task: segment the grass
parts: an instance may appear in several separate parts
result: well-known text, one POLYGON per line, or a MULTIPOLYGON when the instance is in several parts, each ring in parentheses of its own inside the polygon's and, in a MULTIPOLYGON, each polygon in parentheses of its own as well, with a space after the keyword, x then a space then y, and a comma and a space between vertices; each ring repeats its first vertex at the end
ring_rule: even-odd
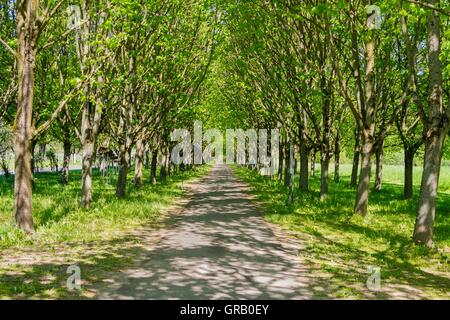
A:
POLYGON ((89 210, 85 210, 80 207, 80 172, 71 172, 69 185, 61 186, 57 173, 41 173, 35 175, 35 188, 33 196, 33 216, 37 232, 30 236, 15 228, 13 222, 13 181, 0 176, 0 298, 72 298, 89 297, 90 291, 69 292, 64 284, 68 276, 66 272, 69 265, 76 264, 82 266, 84 283, 95 283, 109 270, 116 270, 130 263, 139 246, 139 236, 131 233, 142 228, 157 228, 164 224, 164 210, 173 204, 183 195, 182 182, 200 177, 209 169, 205 166, 192 171, 178 172, 167 178, 167 182, 160 182, 155 186, 148 184, 148 171, 144 176, 145 183, 140 190, 133 186, 131 174, 129 178, 127 197, 119 200, 115 195, 115 176, 105 182, 94 172, 93 204, 89 210))
POLYGON ((251 185, 257 198, 264 208, 266 220, 278 224, 292 233, 305 244, 305 248, 299 252, 301 260, 313 269, 318 278, 327 279, 325 289, 317 293, 325 298, 449 298, 450 278, 450 216, 448 211, 450 207, 450 167, 443 167, 437 204, 437 212, 435 228, 435 238, 438 249, 430 250, 413 245, 411 241, 418 198, 421 170, 415 167, 414 199, 402 200, 403 188, 402 184, 403 174, 401 166, 385 166, 382 192, 371 192, 369 202, 369 216, 365 219, 352 214, 355 195, 355 190, 349 186, 350 166, 345 165, 341 167, 342 180, 338 183, 330 181, 330 195, 328 201, 322 203, 319 198, 320 182, 318 176, 310 178, 310 192, 296 192, 296 199, 293 205, 286 206, 287 190, 278 182, 241 167, 234 167, 236 174, 251 185), (377 292, 368 290, 365 285, 367 278, 369 265, 381 268, 382 290, 377 292))

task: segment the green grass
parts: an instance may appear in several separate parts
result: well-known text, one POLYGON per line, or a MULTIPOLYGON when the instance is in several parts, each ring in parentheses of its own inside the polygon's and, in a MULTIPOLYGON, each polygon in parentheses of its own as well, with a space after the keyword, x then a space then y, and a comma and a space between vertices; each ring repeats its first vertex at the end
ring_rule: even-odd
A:
POLYGON ((78 264, 82 270, 82 278, 85 284, 92 284, 102 280, 108 271, 116 271, 132 262, 135 254, 142 253, 139 232, 142 228, 157 228, 163 226, 165 222, 164 210, 175 203, 183 195, 182 182, 200 177, 209 169, 206 165, 191 171, 180 172, 168 177, 166 182, 160 182, 155 186, 149 185, 148 172, 144 175, 144 186, 137 190, 132 183, 132 175, 129 176, 128 191, 125 199, 118 199, 115 195, 115 176, 109 182, 103 181, 94 173, 93 203, 89 210, 83 210, 80 206, 80 172, 71 172, 69 186, 62 186, 59 182, 59 176, 54 173, 46 173, 36 174, 33 198, 33 216, 37 232, 30 236, 15 228, 13 222, 13 194, 12 189, 13 181, 0 176, 0 298, 88 298, 93 294, 83 286, 83 291, 69 291, 66 287, 65 282, 68 276, 66 272, 69 265, 78 264))
MULTIPOLYGON (((36 227, 36 234, 29 237, 14 226, 13 215, 13 178, 5 181, 4 177, 0 177, 0 249, 15 246, 29 245, 33 243, 46 244, 57 243, 69 241, 93 241, 106 238, 123 229, 128 229, 134 226, 155 221, 160 216, 160 209, 172 203, 175 198, 182 195, 182 191, 179 186, 180 182, 203 174, 206 167, 202 167, 196 171, 186 171, 169 177, 166 183, 158 183, 157 186, 152 186, 147 183, 139 190, 134 187, 131 174, 129 178, 127 197, 119 200, 115 195, 115 177, 111 180, 102 182, 98 175, 94 173, 93 201, 90 210, 83 210, 80 205, 81 196, 80 192, 81 176, 79 171, 71 172, 69 186, 62 186, 59 182, 59 176, 55 173, 41 173, 35 175, 35 188, 33 194, 33 217, 36 227)), ((143 177, 148 182, 148 176, 143 177)))
POLYGON ((327 289, 322 291, 323 297, 332 298, 431 298, 442 297, 449 298, 450 278, 450 214, 450 168, 442 167, 440 193, 438 197, 435 230, 435 238, 438 249, 429 250, 412 244, 412 235, 418 198, 421 170, 415 167, 415 194, 412 200, 402 200, 403 188, 402 184, 403 174, 401 166, 385 166, 382 192, 371 192, 369 200, 369 216, 365 219, 352 215, 355 195, 355 190, 349 187, 350 166, 344 164, 341 168, 342 181, 338 183, 330 182, 330 195, 328 201, 322 203, 319 198, 319 172, 310 179, 310 192, 296 192, 296 199, 294 205, 286 206, 287 193, 285 188, 277 182, 247 169, 235 167, 235 172, 253 187, 253 191, 264 208, 266 219, 270 222, 278 224, 294 233, 305 245, 305 249, 300 251, 300 259, 311 267, 318 276, 325 274, 327 281, 327 289), (369 275, 367 270, 369 266, 377 266, 381 268, 382 288, 381 292, 371 292, 365 286, 365 282, 369 275))

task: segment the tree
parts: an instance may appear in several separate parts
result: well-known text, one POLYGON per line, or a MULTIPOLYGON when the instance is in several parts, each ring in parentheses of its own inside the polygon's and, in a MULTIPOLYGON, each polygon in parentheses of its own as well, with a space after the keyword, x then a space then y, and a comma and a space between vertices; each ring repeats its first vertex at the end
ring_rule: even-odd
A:
MULTIPOLYGON (((445 106, 443 86, 443 75, 442 64, 440 56, 442 47, 441 20, 440 13, 436 10, 428 10, 427 17, 428 78, 429 85, 428 94, 428 113, 423 108, 421 111, 421 117, 425 132, 425 146, 424 163, 419 204, 413 236, 415 243, 431 246, 433 245, 433 228, 434 226, 436 201, 444 142, 447 135, 450 123, 450 98, 447 94, 447 104, 445 106)), ((440 0, 430 0, 425 3, 438 8, 440 0)))

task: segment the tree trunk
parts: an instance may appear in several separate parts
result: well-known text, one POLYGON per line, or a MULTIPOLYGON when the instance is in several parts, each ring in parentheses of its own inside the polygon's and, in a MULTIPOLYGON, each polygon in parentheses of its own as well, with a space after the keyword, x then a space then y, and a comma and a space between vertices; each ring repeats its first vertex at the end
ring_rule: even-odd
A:
POLYGON ((363 216, 364 218, 367 214, 368 202, 371 171, 371 159, 373 144, 369 139, 365 138, 363 149, 362 160, 362 164, 361 168, 358 188, 356 197, 355 206, 354 212, 363 216))
POLYGON ((63 163, 61 171, 61 181, 63 185, 67 185, 68 184, 69 176, 69 167, 71 152, 72 145, 69 137, 66 136, 63 143, 63 148, 64 152, 63 157, 63 163))
MULTIPOLYGON (((298 161, 299 163, 297 156, 294 156, 294 170, 293 175, 295 176, 297 174, 298 168, 298 161)), ((257 163, 255 170, 259 172, 259 167, 257 163)))
POLYGON ((355 208, 354 212, 364 217, 367 215, 371 169, 371 158, 373 150, 373 140, 375 129, 376 106, 375 89, 375 38, 373 34, 370 34, 370 38, 365 43, 366 76, 365 79, 365 106, 363 114, 363 141, 364 145, 362 150, 363 156, 359 182, 355 203, 355 208))
POLYGON ((145 169, 150 169, 150 151, 147 147, 146 149, 145 154, 145 163, 144 165, 145 169))
MULTIPOLYGON (((35 138, 31 143, 31 170, 33 174, 36 172, 36 164, 35 149, 37 144, 37 140, 35 138)), ((34 185, 34 179, 32 176, 32 182, 34 185)))
POLYGON ((359 130, 355 129, 355 141, 354 152, 352 168, 351 180, 350 184, 353 188, 357 186, 358 178, 359 163, 361 150, 360 145, 361 134, 360 134, 359 130))
POLYGON ((87 141, 83 144, 82 165, 82 208, 89 209, 92 199, 92 167, 94 159, 94 143, 89 141, 88 143, 87 141))
POLYGON ((160 179, 161 181, 165 181, 166 180, 167 172, 167 165, 165 149, 163 149, 162 152, 162 162, 160 172, 160 179))
POLYGON ((152 185, 156 185, 156 180, 157 162, 158 152, 159 151, 155 150, 152 152, 151 169, 151 183, 152 185))
POLYGON ((426 143, 424 159, 424 166, 422 178, 418 212, 416 219, 413 237, 415 243, 430 246, 433 244, 433 237, 435 214, 435 205, 438 188, 440 169, 444 142, 446 134, 445 130, 441 129, 431 136, 426 143))
POLYGON ((15 138, 14 142, 15 158, 14 210, 15 221, 16 225, 28 233, 34 231, 34 225, 32 215, 32 175, 31 160, 32 120, 35 76, 35 68, 38 31, 37 20, 37 2, 33 0, 23 0, 18 3, 17 18, 17 26, 18 46, 17 55, 18 87, 17 110, 15 122, 15 138))
POLYGON ((329 158, 328 154, 324 154, 326 155, 321 155, 321 180, 320 193, 320 197, 321 201, 326 201, 328 198, 328 192, 329 188, 328 185, 329 165, 330 158, 329 158))
POLYGON ((299 189, 303 191, 307 191, 309 187, 309 174, 308 169, 309 171, 308 164, 309 152, 308 148, 307 141, 308 120, 306 112, 299 108, 298 112, 299 132, 300 141, 299 142, 300 166, 299 189))
MULTIPOLYGON (((34 232, 34 226, 32 216, 32 181, 31 160, 30 141, 27 137, 28 133, 27 134, 28 129, 17 127, 15 136, 15 182, 14 187, 15 203, 15 221, 17 226, 21 228, 26 232, 34 232)), ((24 121, 21 115, 19 121, 24 121)))
MULTIPOLYGON (((96 138, 101 118, 101 106, 96 105, 93 117, 95 119, 91 120, 92 111, 91 110, 92 106, 90 100, 84 101, 81 128, 81 132, 82 136, 81 139, 83 151, 82 158, 82 208, 89 209, 92 199, 92 169, 95 159, 95 155, 94 151, 96 138)), ((89 86, 85 86, 84 91, 87 97, 90 90, 89 86)))
MULTIPOLYGON (((429 115, 428 119, 423 119, 426 131, 425 145, 424 166, 421 185, 419 204, 413 236, 414 243, 429 246, 433 246, 433 237, 435 213, 435 205, 438 188, 440 170, 443 148, 449 125, 450 101, 446 111, 443 105, 442 68, 440 59, 441 47, 441 35, 440 16, 437 11, 431 11, 427 17, 427 37, 429 77, 428 81, 429 93, 428 103, 429 107, 429 115)), ((428 0, 428 3, 434 6, 438 6, 438 1, 434 0, 428 0)))
POLYGON ((140 188, 142 185, 143 164, 144 162, 144 151, 145 146, 142 140, 138 140, 136 144, 135 165, 135 175, 134 180, 136 187, 140 188))
POLYGON ((404 198, 407 199, 411 199, 413 195, 413 169, 414 153, 413 151, 406 148, 405 147, 404 154, 404 186, 404 198))
POLYGON ((280 181, 281 182, 283 178, 283 168, 284 150, 282 146, 281 144, 279 152, 279 156, 278 163, 279 163, 277 177, 278 181, 280 181))
POLYGON ((377 191, 381 191, 382 187, 382 178, 383 168, 384 148, 384 140, 377 148, 375 153, 376 161, 376 173, 374 190, 377 191))
POLYGON ((292 204, 294 201, 295 189, 295 184, 294 180, 295 176, 294 169, 294 162, 295 164, 294 157, 294 146, 290 143, 289 150, 289 162, 288 160, 289 166, 289 179, 288 188, 289 186, 288 204, 292 204))
MULTIPOLYGON (((91 105, 89 100, 90 94, 90 86, 86 83, 83 87, 83 110, 81 122, 81 142, 83 151, 82 156, 82 197, 81 204, 84 209, 89 209, 92 201, 92 167, 94 160, 94 147, 95 143, 92 130, 91 115, 91 105)), ((89 18, 88 7, 89 5, 87 1, 82 1, 82 15, 84 20, 86 20, 82 27, 80 40, 75 41, 81 41, 81 44, 78 57, 82 74, 87 74, 86 66, 89 53, 89 45, 88 41, 89 37, 89 18)))
POLYGON ((129 160, 129 155, 128 150, 126 150, 125 146, 121 146, 120 148, 119 161, 119 169, 117 185, 116 192, 117 197, 121 198, 125 197, 126 193, 126 183, 128 170, 129 160))
POLYGON ((5 151, 1 153, 1 163, 2 169, 4 173, 5 178, 8 179, 10 176, 9 168, 8 166, 7 155, 7 151, 5 151))
POLYGON ((35 183, 34 174, 36 169, 35 152, 35 148, 37 144, 37 140, 35 139, 34 138, 31 142, 31 170, 32 174, 31 181, 33 191, 35 187, 35 183))
MULTIPOLYGON (((92 168, 95 158, 94 150, 101 119, 103 102, 101 96, 101 87, 104 81, 103 77, 99 77, 97 83, 95 90, 95 107, 93 107, 94 103, 90 99, 93 89, 90 83, 85 83, 83 87, 83 108, 81 124, 81 143, 83 151, 82 168, 82 207, 86 209, 90 207, 92 199, 92 168)), ((90 54, 89 36, 90 36, 89 1, 82 1, 82 7, 83 25, 81 29, 81 35, 78 41, 81 41, 80 50, 79 61, 81 72, 85 77, 88 73, 88 61, 90 54)))
POLYGON ((165 151, 165 158, 166 166, 165 164, 166 170, 166 175, 169 176, 172 174, 172 162, 170 161, 170 157, 169 146, 166 146, 165 151))
POLYGON ((316 150, 313 150, 311 157, 311 162, 310 173, 311 177, 314 177, 315 175, 315 166, 316 150))
POLYGON ((340 180, 340 151, 341 153, 340 146, 340 134, 339 130, 337 130, 336 135, 335 145, 334 152, 334 180, 337 184, 340 180))
POLYGON ((104 182, 104 179, 106 175, 107 169, 107 160, 104 155, 102 155, 100 160, 99 167, 99 174, 102 179, 102 182, 104 182))
POLYGON ((285 147, 284 154, 284 169, 285 167, 284 174, 284 185, 285 187, 289 187, 290 183, 290 165, 291 167, 290 160, 290 149, 288 144, 287 142, 285 147))
POLYGON ((308 149, 305 142, 303 140, 300 145, 300 177, 299 186, 300 190, 305 191, 307 191, 309 187, 308 184, 309 184, 308 163, 308 149))

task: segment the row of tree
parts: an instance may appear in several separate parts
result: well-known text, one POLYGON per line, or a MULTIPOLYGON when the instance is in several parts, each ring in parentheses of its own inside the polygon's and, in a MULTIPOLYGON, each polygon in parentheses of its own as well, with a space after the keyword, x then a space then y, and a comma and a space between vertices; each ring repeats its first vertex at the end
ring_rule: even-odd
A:
POLYGON ((282 150, 280 162, 285 164, 277 176, 293 188, 290 158, 291 145, 295 145, 300 157, 300 189, 308 190, 308 162, 315 163, 315 155, 319 152, 321 166, 320 191, 321 199, 326 201, 328 195, 329 167, 331 159, 335 159, 335 181, 339 180, 339 157, 344 141, 355 141, 351 184, 357 187, 354 213, 367 216, 373 157, 376 165, 375 190, 381 190, 383 157, 386 141, 394 141, 403 147, 405 166, 404 197, 411 198, 413 194, 413 168, 414 158, 419 148, 424 147, 424 166, 417 217, 413 236, 416 243, 432 246, 435 207, 444 141, 448 133, 450 110, 450 2, 445 0, 370 1, 366 0, 260 0, 229 2, 225 4, 226 20, 224 49, 217 77, 222 79, 218 87, 219 97, 226 100, 232 118, 248 127, 269 128, 279 127, 282 133, 282 150))
POLYGON ((197 111, 195 106, 202 92, 202 86, 211 63, 217 41, 218 12, 212 4, 201 0, 186 1, 142 0, 135 1, 111 0, 44 1, 34 0, 1 0, 0 5, 0 114, 1 128, 11 128, 14 134, 13 145, 15 158, 14 211, 16 224, 27 232, 33 232, 32 205, 34 147, 49 136, 64 146, 62 181, 67 184, 69 177, 69 160, 76 145, 82 152, 82 174, 81 203, 84 208, 89 208, 92 201, 92 168, 97 159, 114 158, 118 164, 117 197, 124 197, 126 193, 127 176, 131 161, 131 150, 135 150, 135 185, 141 186, 144 158, 151 158, 152 183, 155 183, 158 154, 162 161, 161 173, 164 177, 169 169, 169 135, 174 127, 184 127, 193 123, 197 111))
POLYGON ((450 5, 448 0, 260 0, 256 1, 206 0, 142 0, 134 1, 112 0, 0 0, 0 119, 2 128, 9 127, 14 132, 15 174, 15 221, 27 233, 34 229, 32 217, 33 156, 36 145, 50 136, 64 146, 62 182, 68 182, 70 154, 76 145, 82 150, 82 206, 88 209, 92 201, 92 169, 96 158, 114 157, 118 164, 117 197, 126 195, 127 175, 131 162, 131 151, 135 150, 135 184, 141 185, 144 158, 151 158, 152 178, 154 183, 158 153, 161 159, 163 176, 169 167, 170 135, 172 129, 190 127, 206 108, 212 116, 228 114, 211 121, 222 126, 235 127, 237 123, 250 128, 280 128, 282 138, 282 148, 278 178, 293 189, 292 151, 298 151, 300 166, 300 189, 308 190, 309 162, 313 166, 319 153, 321 166, 321 200, 327 201, 330 162, 334 157, 335 167, 334 180, 339 181, 339 157, 344 144, 354 140, 353 168, 351 182, 357 189, 354 212, 365 216, 367 212, 373 157, 375 161, 375 191, 382 188, 383 157, 386 143, 395 141, 403 146, 405 163, 404 196, 411 199, 413 191, 413 162, 419 147, 424 149, 424 167, 414 237, 416 243, 432 245, 436 201, 443 148, 450 124, 450 40, 450 5), (221 41, 219 62, 211 66, 220 37, 221 41), (209 69, 213 72, 205 87, 209 69))

